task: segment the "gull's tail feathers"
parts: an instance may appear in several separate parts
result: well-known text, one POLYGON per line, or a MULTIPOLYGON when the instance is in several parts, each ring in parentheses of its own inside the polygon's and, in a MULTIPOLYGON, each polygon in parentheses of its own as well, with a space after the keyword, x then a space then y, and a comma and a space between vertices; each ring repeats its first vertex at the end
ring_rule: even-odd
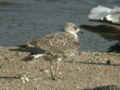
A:
POLYGON ((29 46, 26 44, 22 44, 24 45, 16 45, 17 47, 22 48, 27 48, 29 46))
POLYGON ((109 14, 112 10, 112 9, 99 5, 98 6, 94 8, 91 10, 90 9, 90 14, 88 16, 89 20, 98 21, 102 21, 105 16, 109 14))
POLYGON ((44 56, 47 56, 47 54, 43 54, 45 53, 41 54, 37 54, 29 55, 23 58, 23 61, 31 61, 35 59, 37 59, 44 56))
POLYGON ((33 59, 37 59, 41 57, 46 56, 46 54, 34 54, 36 55, 32 55, 33 59))

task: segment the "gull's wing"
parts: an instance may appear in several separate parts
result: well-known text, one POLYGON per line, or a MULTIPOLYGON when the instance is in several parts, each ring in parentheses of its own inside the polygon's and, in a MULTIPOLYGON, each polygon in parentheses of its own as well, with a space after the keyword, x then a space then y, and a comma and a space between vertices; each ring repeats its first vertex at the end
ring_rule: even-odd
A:
POLYGON ((75 39, 73 35, 65 32, 61 32, 59 33, 47 35, 46 36, 42 38, 37 40, 33 40, 29 42, 28 41, 28 46, 31 46, 36 48, 40 48, 44 50, 53 51, 59 50, 58 51, 69 49, 78 49, 80 45, 78 40, 75 39))

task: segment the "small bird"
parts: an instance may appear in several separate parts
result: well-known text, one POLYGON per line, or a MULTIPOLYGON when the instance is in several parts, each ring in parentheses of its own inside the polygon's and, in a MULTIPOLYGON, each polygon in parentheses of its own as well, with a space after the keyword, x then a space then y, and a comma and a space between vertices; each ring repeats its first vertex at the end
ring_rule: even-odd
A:
POLYGON ((109 8, 104 6, 98 5, 97 7, 93 8, 90 10, 90 14, 88 16, 89 20, 93 21, 104 22, 109 23, 113 25, 114 23, 114 25, 118 25, 119 27, 120 23, 120 7, 109 8))
MULTIPOLYGON (((52 54, 53 55, 59 54, 64 55, 66 52, 69 53, 69 51, 74 50, 78 50, 80 46, 80 44, 77 33, 80 31, 79 27, 76 25, 70 22, 66 23, 65 23, 64 27, 64 31, 62 32, 58 32, 53 34, 49 34, 45 36, 40 39, 32 40, 27 42, 27 46, 29 47, 41 49, 45 51, 46 53, 34 55, 31 55, 35 58, 38 58, 47 54, 48 53, 52 54)), ((68 53, 67 55, 69 55, 68 53)))

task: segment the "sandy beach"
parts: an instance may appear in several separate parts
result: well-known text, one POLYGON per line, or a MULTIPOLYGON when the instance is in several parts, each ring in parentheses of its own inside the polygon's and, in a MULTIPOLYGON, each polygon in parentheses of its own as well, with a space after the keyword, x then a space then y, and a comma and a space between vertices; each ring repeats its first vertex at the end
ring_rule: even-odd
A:
POLYGON ((49 62, 45 60, 42 57, 36 60, 26 61, 24 61, 24 58, 28 56, 30 53, 30 52, 22 50, 17 47, 0 47, 0 90, 76 90, 93 88, 101 86, 110 85, 115 85, 119 86, 120 84, 120 60, 120 54, 114 53, 93 52, 80 52, 79 54, 75 54, 75 55, 64 59, 64 63, 60 69, 62 78, 61 79, 57 78, 56 80, 52 80, 50 77, 49 70, 49 62), (24 76, 28 78, 25 81, 23 77, 24 76))

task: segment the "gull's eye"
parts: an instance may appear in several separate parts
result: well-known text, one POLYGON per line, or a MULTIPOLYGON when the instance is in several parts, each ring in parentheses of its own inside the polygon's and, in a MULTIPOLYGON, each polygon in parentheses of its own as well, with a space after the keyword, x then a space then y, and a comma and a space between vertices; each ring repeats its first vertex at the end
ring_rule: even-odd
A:
POLYGON ((77 26, 72 27, 76 30, 77 28, 77 26))

